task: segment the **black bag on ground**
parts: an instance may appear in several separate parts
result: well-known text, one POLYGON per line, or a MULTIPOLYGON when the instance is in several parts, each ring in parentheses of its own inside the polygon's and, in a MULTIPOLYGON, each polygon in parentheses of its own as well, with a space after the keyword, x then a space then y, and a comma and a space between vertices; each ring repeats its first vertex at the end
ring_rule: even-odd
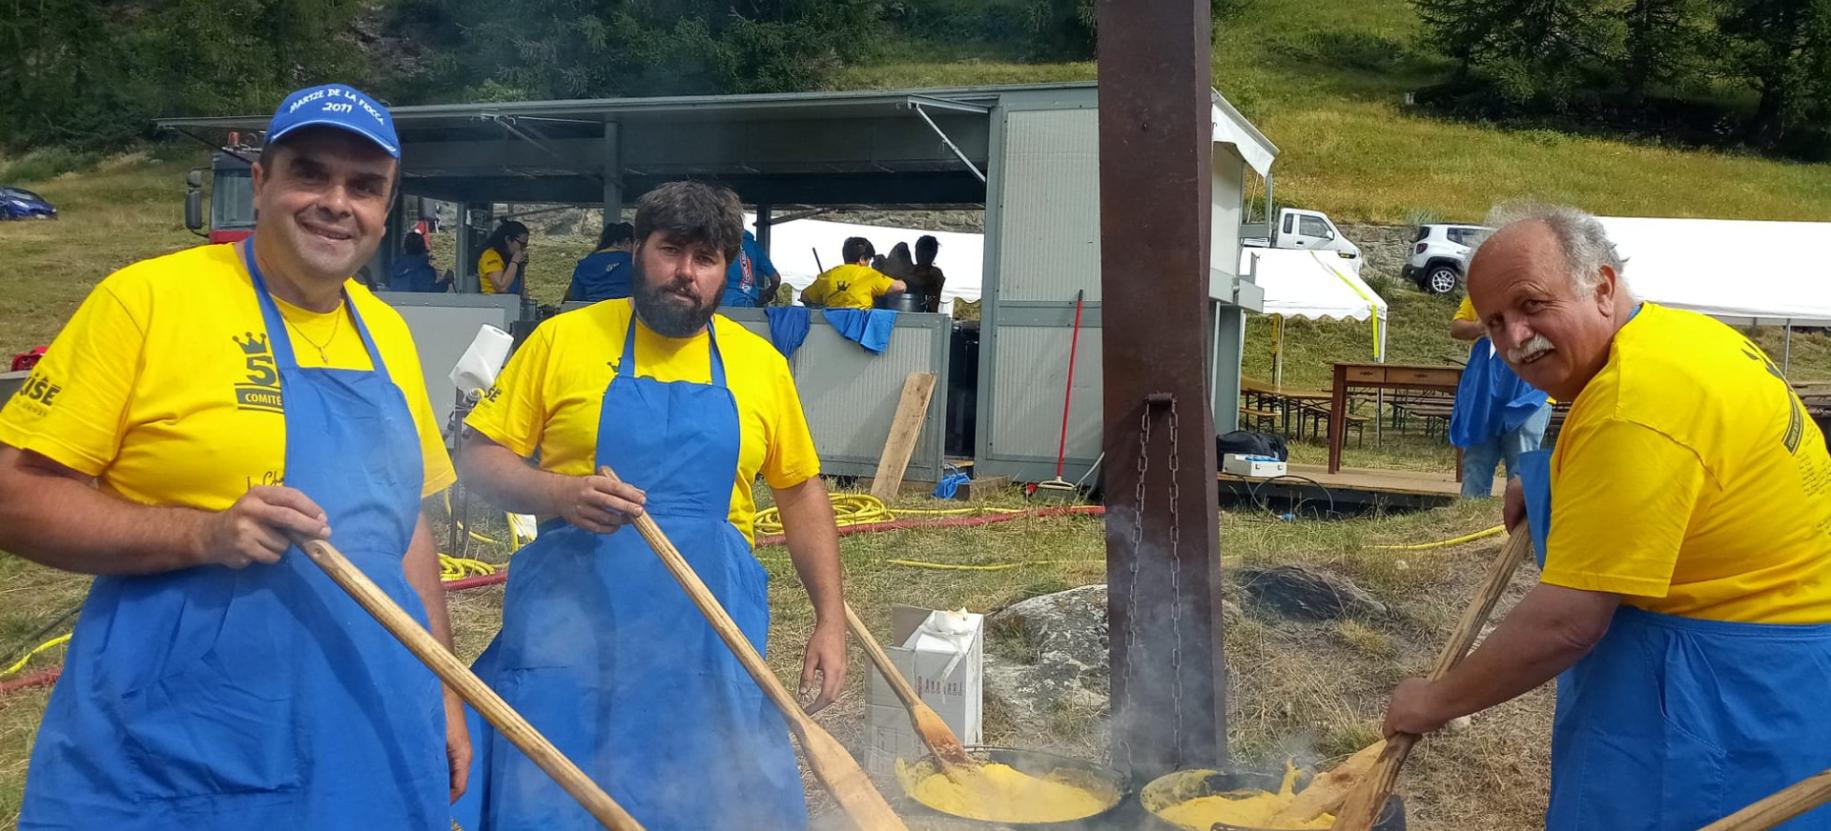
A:
POLYGON ((1226 454, 1233 454, 1274 457, 1280 461, 1288 461, 1289 455, 1284 437, 1277 434, 1252 431, 1234 431, 1216 436, 1217 467, 1226 454))

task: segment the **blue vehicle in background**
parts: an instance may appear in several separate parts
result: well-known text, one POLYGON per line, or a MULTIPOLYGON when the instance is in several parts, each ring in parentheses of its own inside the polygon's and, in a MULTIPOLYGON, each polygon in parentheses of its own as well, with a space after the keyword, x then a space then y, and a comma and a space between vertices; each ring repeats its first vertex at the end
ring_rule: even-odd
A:
POLYGON ((0 186, 0 220, 45 219, 57 219, 57 211, 48 201, 33 192, 14 187, 0 186))

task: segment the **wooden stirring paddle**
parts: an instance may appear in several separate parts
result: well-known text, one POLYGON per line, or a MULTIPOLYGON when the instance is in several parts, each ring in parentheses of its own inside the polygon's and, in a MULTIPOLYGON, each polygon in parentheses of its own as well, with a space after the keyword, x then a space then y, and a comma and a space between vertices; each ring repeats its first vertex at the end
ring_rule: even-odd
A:
MULTIPOLYGON (((1461 617, 1428 676, 1431 680, 1440 679, 1459 663, 1473 645, 1490 613, 1509 584, 1518 566, 1530 553, 1532 547, 1528 530, 1523 523, 1509 538, 1489 565, 1482 586, 1461 617)), ((1402 733, 1389 738, 1369 774, 1351 794, 1331 827, 1331 831, 1369 831, 1383 809, 1396 783, 1399 771, 1420 736, 1402 733)))
POLYGON ((1751 804, 1732 814, 1704 827, 1699 831, 1765 831, 1831 801, 1831 770, 1825 770, 1806 778, 1751 804))
POLYGON ((945 775, 957 781, 966 773, 977 771, 981 765, 967 754, 962 743, 937 712, 920 699, 908 681, 899 673, 889 657, 848 604, 845 610, 850 631, 909 712, 916 733, 932 752, 945 775))
POLYGON ((1296 794, 1292 801, 1273 815, 1265 825, 1273 828, 1290 827, 1309 822, 1324 814, 1338 811, 1347 797, 1372 768, 1386 745, 1382 739, 1358 751, 1328 771, 1318 774, 1306 788, 1296 794))
MULTIPOLYGON (((904 831, 908 830, 843 746, 805 713, 716 598, 648 513, 636 516, 633 525, 769 699, 780 711, 799 740, 810 769, 860 831, 904 831)), ((598 473, 614 481, 620 481, 610 468, 600 465, 598 473)))
POLYGON ((353 563, 327 541, 294 537, 292 541, 320 568, 449 687, 553 779, 604 827, 613 831, 642 831, 643 826, 458 658, 451 653, 353 563))

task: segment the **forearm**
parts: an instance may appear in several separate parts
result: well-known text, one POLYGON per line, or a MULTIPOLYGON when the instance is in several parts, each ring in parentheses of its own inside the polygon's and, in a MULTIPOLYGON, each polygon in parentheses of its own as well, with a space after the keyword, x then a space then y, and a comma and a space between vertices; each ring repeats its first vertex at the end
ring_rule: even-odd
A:
POLYGON ((1535 587, 1475 650, 1434 686, 1438 710, 1446 719, 1471 714, 1513 699, 1549 681, 1587 655, 1604 633, 1619 598, 1542 585, 1535 587), (1553 597, 1558 594, 1591 595, 1584 609, 1573 612, 1572 606, 1553 597))
POLYGON ((427 615, 427 628, 436 640, 448 648, 452 646, 451 633, 446 594, 441 581, 441 572, 437 549, 424 514, 420 514, 408 548, 403 559, 403 570, 410 585, 421 600, 427 615))
POLYGON ((90 482, 34 464, 23 451, 0 445, 0 549, 37 563, 62 570, 95 575, 150 574, 190 567, 207 562, 201 551, 201 525, 210 514, 198 509, 140 505, 101 491, 90 482))
POLYGON ((775 490, 774 494, 783 523, 791 560, 815 610, 817 623, 844 623, 843 581, 836 524, 824 482, 817 476, 791 488, 775 490))
POLYGON ((1450 331, 1451 337, 1457 340, 1468 342, 1474 341, 1485 335, 1485 331, 1479 322, 1466 320, 1453 320, 1450 325, 1450 331))
POLYGON ((467 431, 459 465, 463 483, 492 503, 509 512, 549 516, 560 513, 553 495, 553 483, 560 475, 541 471, 507 448, 471 431, 467 431))

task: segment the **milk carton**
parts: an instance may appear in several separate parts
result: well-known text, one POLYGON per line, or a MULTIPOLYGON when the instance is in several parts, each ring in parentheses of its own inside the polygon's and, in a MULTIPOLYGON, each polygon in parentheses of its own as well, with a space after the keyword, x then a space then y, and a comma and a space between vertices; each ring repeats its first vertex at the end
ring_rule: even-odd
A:
MULTIPOLYGON (((908 680, 921 700, 935 710, 966 746, 982 742, 983 694, 983 615, 956 611, 939 611, 898 605, 892 609, 892 638, 884 648, 900 673, 908 680)), ((928 752, 916 735, 907 712, 887 681, 872 671, 868 688, 866 768, 873 775, 891 775, 896 759, 916 760, 928 752)))

